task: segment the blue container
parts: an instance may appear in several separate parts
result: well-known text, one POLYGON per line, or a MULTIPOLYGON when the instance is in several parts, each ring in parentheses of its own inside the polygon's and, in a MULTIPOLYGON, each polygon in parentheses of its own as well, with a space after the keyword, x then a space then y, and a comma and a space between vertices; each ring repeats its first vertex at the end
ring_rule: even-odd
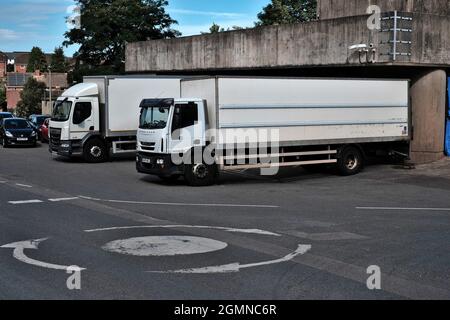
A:
POLYGON ((450 105, 449 107, 450 103, 450 78, 448 78, 447 87, 448 92, 447 107, 446 127, 445 149, 446 155, 449 156, 450 156, 450 105))

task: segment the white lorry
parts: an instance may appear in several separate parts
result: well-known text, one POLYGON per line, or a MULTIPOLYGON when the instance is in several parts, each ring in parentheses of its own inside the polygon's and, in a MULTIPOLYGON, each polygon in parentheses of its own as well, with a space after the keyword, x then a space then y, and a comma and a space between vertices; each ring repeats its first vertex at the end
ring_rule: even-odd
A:
POLYGON ((94 76, 84 78, 84 82, 71 87, 60 96, 55 103, 49 130, 49 146, 50 152, 69 157, 76 156, 83 156, 86 161, 93 163, 102 162, 108 159, 110 154, 136 152, 136 132, 138 127, 140 110, 139 105, 142 99, 149 97, 180 97, 180 77, 120 76, 94 76))
POLYGON ((239 77, 211 77, 199 79, 185 79, 181 81, 181 98, 142 100, 141 107, 140 127, 137 136, 137 171, 143 173, 157 175, 164 179, 176 179, 182 175, 190 185, 199 186, 213 184, 218 173, 223 170, 242 170, 254 168, 272 169, 287 166, 336 164, 343 175, 357 174, 362 168, 366 154, 370 152, 391 152, 408 156, 410 135, 409 80, 318 79, 239 77), (202 153, 200 158, 193 153, 202 153))

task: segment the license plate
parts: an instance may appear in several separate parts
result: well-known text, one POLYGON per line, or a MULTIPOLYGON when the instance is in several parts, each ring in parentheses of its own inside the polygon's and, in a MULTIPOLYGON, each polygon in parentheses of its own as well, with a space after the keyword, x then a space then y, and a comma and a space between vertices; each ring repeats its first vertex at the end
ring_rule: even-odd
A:
POLYGON ((17 141, 28 141, 28 138, 17 138, 17 141))
POLYGON ((142 163, 149 164, 151 164, 151 159, 145 158, 143 158, 142 161, 142 163))

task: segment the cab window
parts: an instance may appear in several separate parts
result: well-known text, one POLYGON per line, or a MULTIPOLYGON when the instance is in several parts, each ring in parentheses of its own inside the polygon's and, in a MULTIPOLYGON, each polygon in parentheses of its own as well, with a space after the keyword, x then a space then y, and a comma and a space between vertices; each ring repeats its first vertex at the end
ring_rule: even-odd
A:
POLYGON ((175 105, 173 121, 172 126, 172 132, 180 129, 189 127, 195 125, 196 122, 198 122, 198 107, 196 103, 190 103, 188 104, 183 104, 175 105))
POLYGON ((80 124, 82 123, 90 117, 92 113, 92 107, 90 102, 79 102, 75 104, 75 106, 73 118, 73 123, 76 124, 80 124))

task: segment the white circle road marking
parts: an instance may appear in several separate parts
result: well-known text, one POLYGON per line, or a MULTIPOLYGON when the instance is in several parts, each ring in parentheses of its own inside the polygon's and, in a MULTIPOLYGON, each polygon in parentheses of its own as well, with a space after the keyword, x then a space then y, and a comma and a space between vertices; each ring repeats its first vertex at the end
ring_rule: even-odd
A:
POLYGON ((226 248, 228 244, 223 242, 211 239, 205 238, 186 236, 148 236, 112 241, 101 248, 107 251, 121 254, 146 257, 147 256, 172 256, 198 254, 212 252, 221 250, 226 248))

